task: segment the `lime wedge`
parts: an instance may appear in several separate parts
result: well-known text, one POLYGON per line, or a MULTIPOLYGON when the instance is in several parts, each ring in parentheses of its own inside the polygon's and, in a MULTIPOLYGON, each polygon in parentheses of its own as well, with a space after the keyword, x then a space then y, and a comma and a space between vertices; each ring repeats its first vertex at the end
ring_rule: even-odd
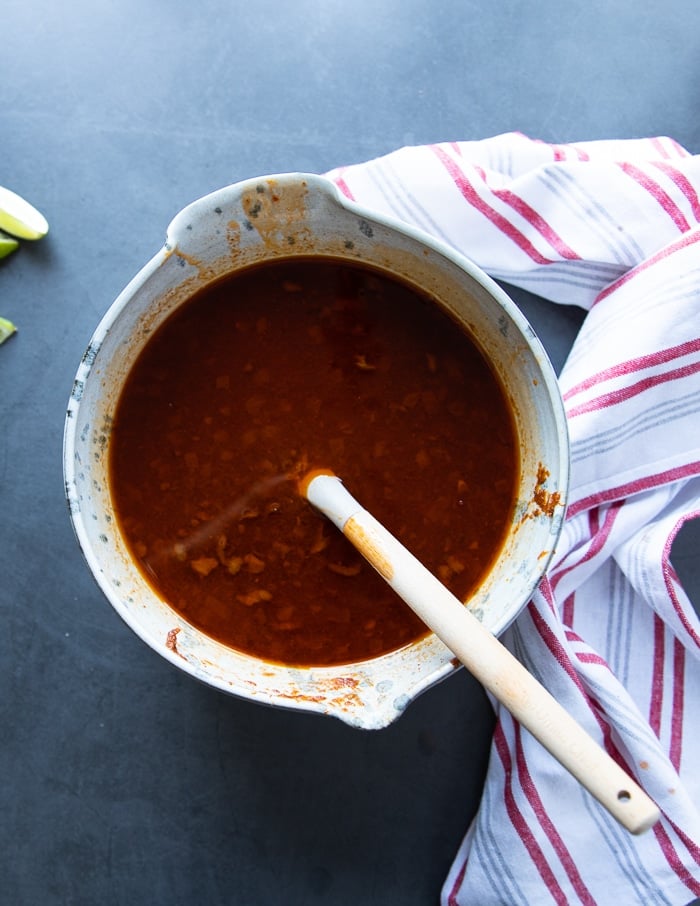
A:
POLYGON ((8 320, 0 317, 0 345, 6 341, 12 334, 16 332, 16 328, 14 324, 8 320))
POLYGON ((34 240, 42 238, 48 231, 48 223, 42 214, 20 196, 9 190, 0 186, 0 228, 13 236, 21 239, 34 240))
POLYGON ((0 232, 0 260, 13 252, 17 248, 19 244, 17 240, 0 232))

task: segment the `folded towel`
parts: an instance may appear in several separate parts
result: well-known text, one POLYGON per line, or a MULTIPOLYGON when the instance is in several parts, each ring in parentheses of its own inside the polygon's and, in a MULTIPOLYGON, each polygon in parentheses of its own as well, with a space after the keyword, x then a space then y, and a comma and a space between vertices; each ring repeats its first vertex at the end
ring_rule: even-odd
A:
POLYGON ((413 224, 459 250, 493 276, 555 302, 578 305, 589 311, 559 379, 571 433, 572 473, 567 520, 551 567, 532 600, 501 639, 587 730, 618 760, 659 805, 663 817, 646 835, 630 836, 494 701, 497 718, 483 797, 443 886, 442 904, 461 904, 686 904, 700 893, 700 623, 669 561, 672 542, 684 521, 700 513, 700 161, 668 137, 552 145, 515 133, 482 140, 403 148, 382 158, 328 173, 343 193, 369 208, 413 224))

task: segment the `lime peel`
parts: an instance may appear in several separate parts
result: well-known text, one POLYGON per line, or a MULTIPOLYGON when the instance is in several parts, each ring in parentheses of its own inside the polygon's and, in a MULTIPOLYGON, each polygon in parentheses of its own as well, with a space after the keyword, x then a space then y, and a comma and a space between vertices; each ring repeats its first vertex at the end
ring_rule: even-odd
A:
POLYGON ((14 324, 5 318, 0 317, 0 345, 6 341, 10 336, 16 332, 16 328, 14 324))
POLYGON ((20 196, 6 188, 0 186, 0 228, 18 239, 34 240, 42 238, 47 234, 49 228, 48 223, 40 212, 20 196))

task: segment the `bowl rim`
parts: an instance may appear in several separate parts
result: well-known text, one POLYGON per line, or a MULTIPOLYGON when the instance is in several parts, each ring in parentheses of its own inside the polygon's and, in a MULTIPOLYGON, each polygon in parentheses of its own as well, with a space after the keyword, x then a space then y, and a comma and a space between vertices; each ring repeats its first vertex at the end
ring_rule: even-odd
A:
MULTIPOLYGON (((302 696, 294 701, 272 695, 252 696, 210 676, 205 676, 175 650, 155 643, 133 612, 126 607, 104 574, 86 528, 77 490, 76 462, 78 414, 84 385, 91 373, 101 347, 122 311, 160 268, 175 249, 189 238, 193 219, 210 215, 212 208, 221 207, 260 184, 273 182, 281 186, 303 184, 323 193, 346 212, 367 222, 399 233, 452 262, 503 307, 522 335, 538 362, 558 440, 557 486, 563 504, 548 552, 542 556, 533 572, 528 596, 511 609, 492 630, 497 637, 519 616, 545 573, 554 554, 564 520, 565 505, 568 498, 570 472, 568 423, 556 375, 546 350, 527 319, 503 288, 472 260, 443 241, 410 224, 375 211, 346 197, 330 178, 298 172, 276 174, 243 180, 216 190, 188 204, 173 217, 168 226, 164 245, 141 267, 106 310, 93 333, 76 373, 65 416, 63 440, 63 466, 66 498, 72 526, 82 554, 100 589, 123 620, 138 637, 173 665, 211 686, 238 696, 293 710, 319 711, 332 714, 356 726, 384 726, 393 721, 414 698, 461 667, 453 658, 444 658, 441 667, 413 682, 408 700, 391 715, 374 724, 336 711, 302 696)), ((356 664, 341 665, 337 668, 308 668, 308 673, 318 676, 331 675, 371 665, 373 660, 356 664)))

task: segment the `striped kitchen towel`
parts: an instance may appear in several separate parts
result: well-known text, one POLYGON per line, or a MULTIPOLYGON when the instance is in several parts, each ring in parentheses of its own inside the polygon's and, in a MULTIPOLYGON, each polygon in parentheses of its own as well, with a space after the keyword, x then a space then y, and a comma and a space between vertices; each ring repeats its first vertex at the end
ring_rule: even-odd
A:
POLYGON ((662 810, 662 820, 640 837, 629 836, 496 702, 497 720, 483 797, 442 889, 443 906, 462 904, 685 904, 700 894, 700 623, 668 559, 673 540, 684 521, 700 514, 700 161, 668 137, 551 145, 514 133, 488 139, 403 148, 380 159, 334 170, 329 175, 344 194, 371 209, 415 225, 459 250, 496 278, 524 288, 554 302, 579 305, 588 312, 560 378, 572 439, 572 477, 567 521, 551 567, 532 600, 502 639, 527 667, 645 788, 662 810))

